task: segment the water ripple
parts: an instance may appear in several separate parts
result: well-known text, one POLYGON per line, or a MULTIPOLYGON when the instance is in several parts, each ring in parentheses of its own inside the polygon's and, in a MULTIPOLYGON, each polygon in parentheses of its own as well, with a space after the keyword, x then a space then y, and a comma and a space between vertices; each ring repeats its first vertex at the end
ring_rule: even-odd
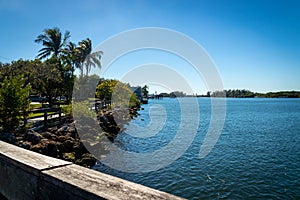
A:
MULTIPOLYGON (((227 99, 227 115, 222 135, 210 154, 201 160, 197 158, 199 149, 208 128, 210 117, 210 99, 199 99, 201 116, 197 135, 189 149, 175 162, 164 168, 153 172, 132 174, 120 172, 106 167, 100 164, 94 167, 95 169, 151 187, 171 193, 189 199, 300 199, 300 99, 227 99)), ((167 118, 165 124, 159 133, 148 138, 136 138, 126 134, 122 134, 117 138, 124 149, 137 152, 150 152, 160 148, 170 142, 176 133, 180 119, 175 112, 179 112, 173 99, 164 99, 151 102, 165 107, 167 118)), ((148 126, 150 102, 146 105, 140 116, 132 122, 142 126, 148 126)), ((157 110, 155 117, 163 117, 166 115, 158 115, 157 110)))

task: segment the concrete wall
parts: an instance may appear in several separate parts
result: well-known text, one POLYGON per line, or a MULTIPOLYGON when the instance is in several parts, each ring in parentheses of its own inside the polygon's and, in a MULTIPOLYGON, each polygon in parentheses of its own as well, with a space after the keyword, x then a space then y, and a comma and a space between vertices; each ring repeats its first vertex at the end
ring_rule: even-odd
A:
POLYGON ((137 184, 115 177, 89 169, 61 160, 49 157, 30 151, 20 148, 4 142, 0 141, 0 193, 8 199, 20 199, 24 200, 41 199, 61 199, 65 200, 70 199, 135 199, 181 199, 181 198, 156 190, 137 184))

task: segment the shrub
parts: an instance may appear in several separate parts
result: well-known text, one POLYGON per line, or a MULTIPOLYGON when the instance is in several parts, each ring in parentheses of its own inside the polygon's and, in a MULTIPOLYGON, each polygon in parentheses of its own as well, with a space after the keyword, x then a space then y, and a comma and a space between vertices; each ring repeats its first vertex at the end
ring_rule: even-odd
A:
POLYGON ((29 97, 30 85, 24 86, 24 82, 22 76, 10 76, 4 78, 4 81, 0 85, 0 125, 4 131, 11 131, 18 127, 21 119, 27 118, 27 111, 29 107, 30 102, 28 98, 29 97))
POLYGON ((95 96, 98 98, 102 100, 107 101, 112 103, 112 108, 117 107, 126 107, 130 109, 131 108, 139 108, 140 106, 140 102, 138 98, 133 92, 128 85, 116 80, 112 80, 108 79, 109 80, 102 80, 102 81, 97 87, 95 96))

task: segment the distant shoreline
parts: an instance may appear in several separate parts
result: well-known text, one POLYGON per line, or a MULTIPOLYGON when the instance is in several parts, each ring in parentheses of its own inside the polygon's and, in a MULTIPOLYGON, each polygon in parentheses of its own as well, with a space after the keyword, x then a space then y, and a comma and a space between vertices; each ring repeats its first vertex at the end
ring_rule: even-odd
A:
POLYGON ((233 90, 229 89, 231 90, 227 90, 219 91, 209 92, 208 91, 206 95, 196 95, 198 94, 192 95, 186 95, 185 93, 178 91, 172 92, 168 94, 169 93, 160 93, 159 95, 163 97, 168 97, 172 98, 179 97, 217 97, 236 98, 300 98, 300 91, 287 91, 271 92, 263 93, 253 92, 248 90, 242 89, 244 90, 235 89, 237 90, 233 90))
POLYGON ((176 98, 222 98, 237 99, 296 99, 300 98, 300 97, 214 97, 200 96, 196 96, 186 95, 188 96, 178 97, 163 97, 166 98, 171 98, 169 99, 176 98))

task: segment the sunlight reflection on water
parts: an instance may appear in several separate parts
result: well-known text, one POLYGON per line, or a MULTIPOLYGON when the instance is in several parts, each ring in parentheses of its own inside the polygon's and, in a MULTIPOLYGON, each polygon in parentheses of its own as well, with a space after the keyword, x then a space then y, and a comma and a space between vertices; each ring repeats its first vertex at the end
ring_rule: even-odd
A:
MULTIPOLYGON (((178 159, 168 166, 157 171, 146 173, 126 173, 111 169, 99 163, 94 168, 98 170, 135 182, 180 196, 189 199, 217 199, 221 198, 232 199, 252 198, 275 199, 300 199, 300 99, 227 99, 227 114, 224 128, 221 136, 217 144, 208 156, 203 159, 198 159, 198 153, 208 127, 210 118, 210 100, 202 97, 199 101, 201 117, 197 135, 189 149, 178 159)), ((149 107, 153 104, 160 104, 166 107, 167 118, 166 123, 160 133, 148 138, 136 138, 126 134, 119 134, 117 141, 125 150, 140 152, 152 151, 168 143, 174 136, 173 130, 177 130, 179 117, 176 113, 178 109, 175 99, 166 98, 162 100, 153 100, 140 111, 141 115, 131 122, 145 127, 149 122, 149 107)))

